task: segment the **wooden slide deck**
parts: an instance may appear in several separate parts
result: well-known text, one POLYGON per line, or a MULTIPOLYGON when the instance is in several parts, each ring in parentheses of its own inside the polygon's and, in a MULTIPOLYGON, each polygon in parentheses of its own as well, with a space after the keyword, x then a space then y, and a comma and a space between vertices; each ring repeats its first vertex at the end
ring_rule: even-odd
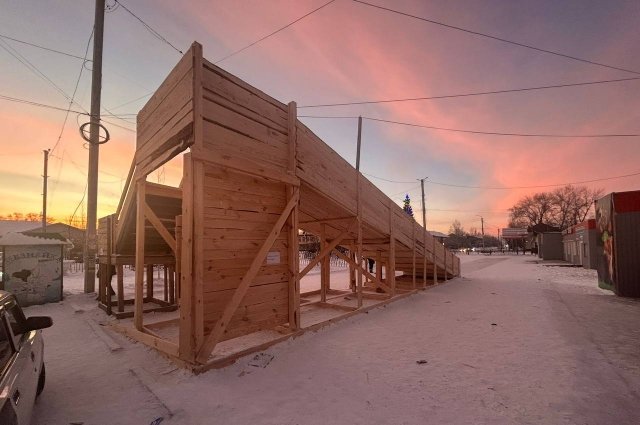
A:
POLYGON ((202 47, 195 42, 138 114, 136 154, 117 215, 114 255, 133 252, 136 268, 136 291, 135 328, 126 332, 189 364, 208 364, 218 358, 216 347, 223 341, 268 329, 286 329, 291 336, 304 327, 307 304, 335 307, 330 300, 346 298, 330 288, 328 258, 332 251, 350 264, 354 287, 350 305, 334 308, 348 313, 371 305, 369 299, 384 300, 459 274, 459 259, 435 240, 426 230, 298 120, 294 101, 287 106, 202 58, 202 47), (145 257, 161 252, 174 254, 180 290, 177 339, 165 339, 143 324, 142 306, 145 257), (183 178, 179 189, 146 183, 146 176, 187 149, 183 157, 183 178), (305 269, 299 270, 298 233, 300 228, 321 237, 321 252, 305 269), (321 265, 322 288, 314 294, 300 294, 299 279, 317 264, 321 265), (376 273, 370 273, 360 265, 365 257, 376 260, 376 273), (404 273, 397 280, 395 270, 404 273), (308 297, 319 297, 317 303, 308 297))

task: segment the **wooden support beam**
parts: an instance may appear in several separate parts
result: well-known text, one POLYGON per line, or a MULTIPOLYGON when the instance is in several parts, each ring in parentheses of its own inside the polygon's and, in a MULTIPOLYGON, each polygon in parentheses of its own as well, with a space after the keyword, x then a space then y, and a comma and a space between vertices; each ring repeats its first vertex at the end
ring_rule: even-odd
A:
POLYGON ((118 218, 123 206, 124 200, 125 202, 126 195, 130 188, 130 184, 134 173, 135 167, 135 158, 131 163, 129 171, 124 185, 123 192, 118 204, 115 215, 117 219, 118 218))
POLYGON ((388 253, 389 257, 387 265, 386 276, 386 281, 388 285, 391 289, 391 293, 394 297, 396 293, 395 262, 396 247, 395 236, 395 219, 393 209, 395 205, 392 201, 389 201, 389 225, 390 229, 389 248, 388 253))
POLYGON ((107 309, 106 311, 108 315, 112 314, 111 292, 112 288, 111 284, 112 276, 112 261, 111 261, 113 246, 113 216, 111 215, 107 217, 107 254, 106 252, 107 261, 105 273, 105 291, 104 295, 106 302, 107 309))
POLYGON ((349 234, 350 230, 355 222, 354 220, 348 227, 348 228, 335 238, 323 249, 320 252, 299 274, 299 280, 303 277, 311 270, 328 254, 337 246, 338 246, 343 239, 349 234))
POLYGON ((230 320, 244 297, 251 283, 257 274, 274 242, 280 234, 283 227, 291 212, 297 204, 299 200, 299 190, 297 190, 276 222, 267 238, 254 258, 248 270, 225 308, 221 317, 216 323, 200 349, 196 358, 198 362, 205 363, 213 350, 223 335, 228 325, 230 320))
POLYGON ((163 267, 163 285, 164 283, 163 300, 167 303, 169 299, 168 295, 169 291, 168 282, 168 268, 165 264, 163 267))
POLYGON ((300 221, 300 224, 308 224, 323 223, 328 224, 334 222, 338 222, 342 221, 351 220, 356 217, 352 215, 349 216, 332 218, 324 219, 316 219, 312 220, 300 221))
MULTIPOLYGON (((330 253, 322 258, 320 266, 321 268, 321 285, 320 294, 322 302, 326 302, 327 292, 329 288, 330 270, 330 253)), ((321 227, 320 240, 320 247, 321 251, 326 249, 327 245, 327 240, 326 225, 322 223, 321 227)))
POLYGON ((124 266, 120 264, 116 266, 117 288, 117 298, 118 312, 124 312, 124 304, 125 306, 124 297, 124 266))
POLYGON ((169 294, 168 301, 171 305, 176 303, 176 297, 175 278, 176 276, 175 267, 170 265, 169 267, 168 265, 169 271, 168 277, 169 279, 168 286, 169 294))
POLYGON ((143 291, 144 271, 145 239, 145 217, 144 213, 145 197, 145 181, 142 177, 136 184, 137 205, 136 220, 136 243, 135 266, 135 300, 134 325, 137 330, 142 331, 143 327, 143 309, 144 295, 143 291))
POLYGON ((152 225, 175 254, 176 250, 176 243, 175 239, 162 223, 161 221, 145 201, 144 207, 144 211, 145 217, 152 225))
POLYGON ((443 266, 444 272, 444 278, 445 282, 448 280, 447 275, 447 263, 448 251, 445 249, 443 250, 444 254, 444 268, 443 266))
MULTIPOLYGON (((300 304, 299 253, 299 241, 298 237, 299 227, 299 199, 292 210, 288 220, 289 230, 289 240, 288 263, 289 267, 288 304, 288 312, 289 328, 292 332, 300 328, 300 304)), ((289 158, 287 171, 290 176, 296 178, 297 160, 297 107, 295 102, 288 103, 288 136, 289 158)), ((287 185, 287 200, 289 201, 296 196, 296 189, 294 185, 287 185)))
POLYGON ((381 251, 377 251, 376 258, 376 275, 375 275, 378 281, 382 281, 382 255, 381 251))
POLYGON ((204 166, 202 161, 195 160, 193 163, 193 261, 193 278, 192 282, 193 288, 192 298, 193 306, 193 312, 194 352, 204 343, 205 336, 204 321, 204 217, 204 190, 204 185, 205 175, 204 166))
POLYGON ((180 272, 180 327, 179 336, 180 358, 186 361, 194 361, 195 351, 193 333, 193 288, 192 284, 193 276, 193 222, 194 218, 193 205, 193 161, 190 153, 183 155, 183 179, 184 183, 183 190, 182 215, 182 226, 180 272))
POLYGON ((154 298, 154 265, 147 265, 146 268, 146 273, 147 277, 146 280, 146 284, 147 292, 146 299, 150 300, 154 298))
POLYGON ((435 285, 438 283, 437 278, 437 264, 436 243, 436 238, 434 237, 432 238, 433 246, 432 244, 433 250, 432 254, 433 268, 433 284, 435 285))
POLYGON ((356 263, 356 262, 340 252, 340 251, 336 250, 335 253, 338 257, 342 259, 351 265, 355 270, 360 270, 363 275, 367 276, 371 281, 373 283, 388 293, 392 293, 391 287, 381 281, 371 274, 360 264, 356 263))
POLYGON ((413 252, 412 259, 412 288, 416 290, 416 230, 416 226, 414 222, 411 223, 412 227, 412 254, 413 252))

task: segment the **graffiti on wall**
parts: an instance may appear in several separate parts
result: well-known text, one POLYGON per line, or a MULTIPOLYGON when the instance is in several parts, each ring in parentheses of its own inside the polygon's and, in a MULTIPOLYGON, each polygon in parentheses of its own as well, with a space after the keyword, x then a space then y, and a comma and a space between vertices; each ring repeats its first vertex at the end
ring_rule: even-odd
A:
POLYGON ((61 249, 59 245, 43 245, 41 246, 6 246, 4 253, 4 270, 3 277, 5 290, 13 293, 22 306, 60 301, 62 292, 62 266, 61 249))

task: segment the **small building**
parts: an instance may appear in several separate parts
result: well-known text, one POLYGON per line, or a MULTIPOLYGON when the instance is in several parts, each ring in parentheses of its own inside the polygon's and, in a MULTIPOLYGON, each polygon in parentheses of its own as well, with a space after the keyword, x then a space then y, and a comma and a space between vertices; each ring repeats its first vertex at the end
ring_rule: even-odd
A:
POLYGON ((640 297, 640 190, 627 192, 611 193, 596 201, 597 254, 599 262, 597 266, 599 286, 608 289, 612 289, 617 295, 627 297, 640 297))
POLYGON ((562 233, 558 231, 547 232, 537 233, 536 242, 538 249, 538 257, 544 260, 563 260, 564 258, 563 254, 562 233))
POLYGON ((564 260, 575 265, 579 265, 589 269, 597 269, 597 250, 596 243, 597 235, 595 219, 590 219, 581 223, 568 227, 563 233, 564 260))
MULTIPOLYGON (((534 225, 527 228, 528 233, 528 237, 525 241, 525 249, 530 250, 532 254, 539 254, 541 234, 547 232, 560 232, 560 228, 555 226, 550 225, 545 223, 539 223, 534 225)), ((562 249, 562 244, 560 239, 560 249, 562 249)), ((562 257, 558 258, 562 260, 562 257)))
POLYGON ((2 253, 2 278, 0 282, 1 289, 11 292, 15 295, 21 306, 25 306, 55 302, 62 300, 63 288, 63 252, 65 247, 72 244, 61 235, 53 233, 21 232, 10 232, 0 236, 0 249, 2 253))
MULTIPOLYGON (((83 254, 85 242, 85 230, 63 223, 57 222, 59 223, 50 223, 46 225, 45 233, 53 233, 61 235, 72 243, 65 252, 65 259, 68 259, 80 261, 83 259, 83 254)), ((34 232, 42 232, 42 225, 39 226, 33 226, 27 230, 34 232)))
POLYGON ((450 237, 449 236, 449 235, 439 232, 431 230, 429 231, 428 231, 436 240, 442 244, 445 244, 445 240, 450 237))

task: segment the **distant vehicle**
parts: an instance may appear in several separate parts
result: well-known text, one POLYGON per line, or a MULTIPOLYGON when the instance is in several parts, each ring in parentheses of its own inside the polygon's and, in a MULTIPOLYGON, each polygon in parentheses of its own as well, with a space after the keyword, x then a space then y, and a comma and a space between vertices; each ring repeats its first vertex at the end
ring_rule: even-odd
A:
POLYGON ((43 391, 45 383, 44 344, 42 334, 40 330, 52 326, 52 318, 45 316, 37 316, 26 318, 22 310, 13 295, 5 291, 0 291, 0 425, 26 425, 30 423, 34 403, 37 396, 43 391))

